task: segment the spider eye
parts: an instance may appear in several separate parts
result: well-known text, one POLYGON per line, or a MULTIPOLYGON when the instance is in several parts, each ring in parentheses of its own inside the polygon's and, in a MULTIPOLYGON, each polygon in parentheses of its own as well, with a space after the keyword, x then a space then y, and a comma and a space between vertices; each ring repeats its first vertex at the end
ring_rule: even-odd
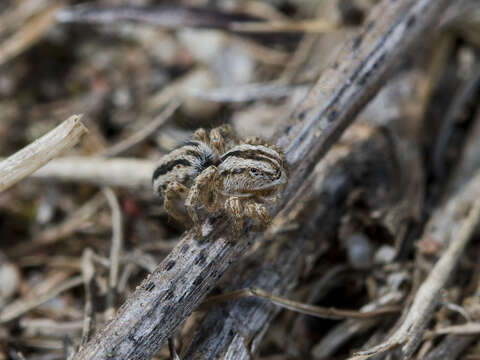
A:
POLYGON ((258 172, 259 171, 255 168, 252 168, 251 167, 250 172, 252 175, 256 175, 258 172))

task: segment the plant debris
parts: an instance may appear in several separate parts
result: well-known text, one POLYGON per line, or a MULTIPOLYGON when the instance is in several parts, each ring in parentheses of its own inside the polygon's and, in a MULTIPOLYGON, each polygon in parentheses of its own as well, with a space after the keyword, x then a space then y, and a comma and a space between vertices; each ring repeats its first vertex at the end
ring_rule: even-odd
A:
POLYGON ((311 359, 480 359, 480 268, 479 255, 480 183, 480 5, 474 0, 440 0, 224 1, 122 1, 25 0, 0 3, 0 349, 0 359, 245 359, 272 360, 311 359), (229 123, 239 137, 259 136, 284 150, 289 167, 289 181, 282 201, 267 210, 274 216, 267 230, 258 232, 247 218, 237 240, 232 238, 232 224, 222 210, 204 217, 201 238, 185 224, 170 217, 151 190, 152 174, 160 157, 185 143, 198 128, 210 129, 229 123))

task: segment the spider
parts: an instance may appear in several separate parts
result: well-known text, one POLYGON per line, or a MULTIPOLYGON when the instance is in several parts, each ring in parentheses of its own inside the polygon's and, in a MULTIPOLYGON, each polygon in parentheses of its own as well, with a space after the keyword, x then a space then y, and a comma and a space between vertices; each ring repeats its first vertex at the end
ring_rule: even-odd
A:
POLYGON ((207 212, 213 213, 223 208, 233 221, 235 233, 238 234, 242 229, 244 216, 259 220, 264 227, 270 223, 270 215, 265 204, 274 204, 279 201, 288 179, 285 160, 282 152, 272 146, 252 143, 246 143, 235 146, 221 156, 219 166, 212 165, 198 175, 193 186, 190 191, 185 204, 187 210, 194 223, 197 235, 201 236, 201 228, 197 210, 199 205, 203 205, 207 212))
POLYGON ((233 220, 235 233, 238 234, 242 228, 244 216, 259 220, 265 227, 270 221, 270 215, 265 205, 277 203, 288 181, 286 162, 282 151, 271 145, 266 144, 258 137, 247 139, 241 144, 226 126, 212 130, 208 136, 203 129, 197 130, 192 141, 166 155, 161 161, 153 176, 154 191, 164 198, 164 205, 167 212, 179 221, 190 222, 174 205, 175 200, 185 200, 185 207, 193 223, 198 237, 202 237, 199 210, 203 207, 209 214, 224 209, 229 217, 233 220))

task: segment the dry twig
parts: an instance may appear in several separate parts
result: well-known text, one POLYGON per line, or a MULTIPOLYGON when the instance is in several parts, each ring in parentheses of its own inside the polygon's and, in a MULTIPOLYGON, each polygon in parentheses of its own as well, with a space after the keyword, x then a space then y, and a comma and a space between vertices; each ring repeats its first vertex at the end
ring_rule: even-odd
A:
POLYGON ((392 314, 400 311, 401 307, 386 307, 371 311, 357 311, 322 307, 303 303, 280 297, 258 288, 247 288, 208 298, 200 304, 197 310, 205 310, 215 305, 228 301, 250 297, 252 297, 268 301, 280 307, 300 313, 320 318, 331 319, 360 319, 365 320, 392 314))
POLYGON ((60 12, 56 18, 61 22, 99 23, 103 24, 123 22, 140 22, 170 29, 176 29, 186 27, 220 29, 241 33, 308 32, 321 33, 330 32, 338 28, 339 24, 320 19, 300 21, 288 21, 284 20, 266 21, 258 17, 240 13, 228 13, 212 8, 180 6, 159 6, 147 8, 143 7, 127 6, 106 8, 92 7, 82 5, 68 8, 60 12))
POLYGON ((11 303, 4 307, 0 313, 0 323, 8 322, 35 308, 60 294, 61 293, 82 284, 83 281, 81 276, 73 277, 49 292, 36 298, 31 299, 30 301, 18 300, 11 303))
POLYGON ((192 95, 204 99, 217 102, 244 102, 261 99, 262 98, 279 98, 287 96, 296 90, 303 89, 307 90, 309 85, 293 85, 271 84, 248 84, 246 85, 240 85, 229 87, 218 88, 207 91, 193 88, 188 92, 192 95))
POLYGON ((119 267, 121 254, 123 246, 123 220, 121 208, 117 198, 113 190, 109 188, 105 188, 103 192, 107 199, 112 213, 112 239, 110 253, 110 263, 109 284, 107 298, 107 303, 106 318, 109 319, 113 317, 115 310, 115 298, 117 291, 119 267))
POLYGON ((33 44, 47 32, 55 23, 55 16, 59 10, 59 9, 63 7, 64 0, 56 0, 45 9, 24 24, 21 29, 3 43, 0 46, 0 66, 19 54, 33 44))
POLYGON ((0 164, 0 192, 5 190, 44 165, 48 162, 76 144, 82 136, 86 133, 86 129, 80 120, 80 116, 73 115, 54 129, 21 150, 4 160, 0 164))
POLYGON ((151 189, 151 177, 156 165, 154 161, 129 158, 119 158, 107 159, 87 157, 63 157, 54 160, 34 173, 30 176, 35 179, 47 179, 66 182, 76 182, 96 184, 104 186, 119 186, 136 189, 151 189))
POLYGON ((92 289, 95 271, 92 259, 93 251, 88 248, 84 250, 82 257, 82 276, 84 284, 85 293, 85 297, 84 316, 82 330, 82 336, 80 344, 80 348, 86 344, 90 337, 92 331, 93 325, 93 321, 94 313, 92 296, 92 289))

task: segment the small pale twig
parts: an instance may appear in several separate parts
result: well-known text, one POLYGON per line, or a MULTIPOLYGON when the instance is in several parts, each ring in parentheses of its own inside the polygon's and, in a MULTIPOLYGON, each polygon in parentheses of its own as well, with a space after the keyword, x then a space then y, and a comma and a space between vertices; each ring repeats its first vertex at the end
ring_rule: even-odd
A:
POLYGON ((194 88, 188 91, 192 95, 204 99, 217 102, 243 102, 261 99, 262 98, 277 98, 284 97, 299 89, 308 89, 310 85, 292 85, 270 84, 255 84, 239 85, 231 87, 225 87, 208 90, 194 88))
POLYGON ((123 219, 121 209, 117 197, 111 188, 104 188, 103 192, 109 204, 112 215, 112 240, 110 254, 109 288, 107 296, 107 311, 106 315, 107 319, 112 318, 115 312, 114 305, 115 296, 117 289, 120 259, 123 245, 123 219))
POLYGON ((453 303, 446 302, 442 302, 442 305, 449 310, 455 312, 459 314, 468 322, 472 321, 471 317, 470 316, 466 310, 461 306, 453 303))
POLYGON ((423 339, 429 339, 433 338, 437 336, 449 334, 464 335, 472 335, 480 333, 480 322, 469 322, 459 325, 455 325, 443 327, 435 330, 425 332, 423 339))
POLYGON ((227 301, 250 297, 266 300, 280 307, 297 312, 315 317, 329 319, 342 319, 346 318, 355 319, 370 319, 387 315, 401 311, 401 307, 395 306, 382 308, 377 310, 365 312, 322 307, 303 303, 287 299, 267 292, 261 289, 255 288, 246 288, 240 290, 208 298, 196 309, 199 310, 204 310, 209 308, 214 305, 227 301))
POLYGON ((128 253, 124 254, 122 263, 123 261, 127 264, 133 264, 149 272, 153 272, 157 266, 157 262, 153 256, 138 249, 134 249, 134 250, 128 253))
POLYGON ((64 0, 57 1, 52 4, 42 11, 32 19, 23 24, 19 31, 6 40, 3 44, 0 44, 0 66, 12 58, 16 56, 32 45, 46 33, 55 23, 55 16, 58 11, 63 6, 64 0))
POLYGON ((82 320, 62 321, 58 321, 48 318, 35 318, 37 319, 22 318, 20 321, 20 327, 28 330, 37 334, 52 336, 58 335, 63 336, 67 333, 78 333, 82 328, 82 320))
POLYGON ((282 73, 276 82, 279 84, 289 84, 294 80, 302 65, 306 62, 314 48, 314 46, 317 42, 321 35, 315 34, 306 34, 302 39, 297 48, 291 59, 290 58, 282 73))
POLYGON ((313 19, 315 20, 293 21, 280 21, 258 22, 234 22, 230 24, 230 30, 242 33, 263 33, 286 32, 292 32, 299 33, 297 32, 314 33, 323 33, 335 31, 341 24, 321 19, 313 19))
POLYGON ((18 343, 28 348, 36 348, 44 350, 58 350, 58 352, 62 351, 65 355, 65 350, 64 341, 55 339, 29 338, 20 338, 18 343))
POLYGON ((44 165, 48 162, 76 144, 79 140, 87 131, 85 127, 80 120, 80 116, 73 115, 54 129, 21 150, 4 160, 0 164, 0 192, 5 190, 44 165))
POLYGON ((166 28, 174 29, 186 27, 222 29, 239 33, 306 32, 324 33, 336 30, 340 24, 322 19, 295 21, 280 20, 268 21, 251 15, 245 22, 247 15, 242 13, 242 21, 238 21, 238 14, 222 12, 213 9, 178 6, 172 6, 140 7, 130 6, 103 8, 90 7, 81 5, 68 8, 60 12, 57 17, 57 21, 64 22, 95 23, 102 24, 136 21, 166 28))
POLYGON ((312 358, 318 360, 330 359, 333 358, 334 353, 338 351, 342 346, 356 336, 367 333, 381 320, 380 318, 362 321, 359 321, 350 319, 340 323, 332 328, 311 350, 312 358))
MULTIPOLYGON (((152 272, 155 268, 157 263, 155 262, 153 257, 152 257, 147 254, 140 251, 135 251, 125 254, 121 259, 121 264, 134 264, 148 272, 152 272)), ((101 266, 106 268, 110 268, 111 264, 110 259, 99 255, 93 252, 92 256, 92 260, 101 266)))
POLYGON ((85 294, 84 317, 83 319, 82 336, 80 343, 80 349, 87 343, 89 339, 92 332, 94 311, 93 307, 92 294, 92 288, 95 270, 94 265, 92 259, 93 251, 88 248, 84 250, 82 257, 82 276, 84 284, 85 294))
POLYGON ((127 287, 128 281, 130 277, 137 267, 134 263, 127 263, 124 267, 123 271, 119 278, 117 289, 120 294, 124 292, 126 292, 125 291, 127 287))
POLYGON ((155 161, 126 158, 121 158, 107 159, 87 157, 63 157, 58 159, 53 160, 48 164, 34 173, 31 177, 37 179, 51 179, 61 181, 67 181, 96 184, 106 186, 120 186, 135 189, 151 189, 151 178, 156 165, 155 161))
POLYGON ((40 12, 44 10, 49 1, 24 1, 20 2, 12 3, 7 9, 7 11, 2 11, 0 14, 0 37, 4 38, 9 31, 16 26, 20 26, 27 22, 29 18, 40 12))
POLYGON ((62 284, 48 293, 34 298, 29 301, 19 300, 15 301, 4 307, 0 313, 0 323, 4 323, 12 320, 37 307, 53 298, 57 296, 61 293, 70 289, 78 286, 82 284, 83 280, 81 276, 76 276, 66 281, 62 284))
MULTIPOLYGON (((130 22, 138 22, 168 29, 176 29, 188 27, 199 28, 228 29, 230 24, 234 21, 238 19, 238 14, 219 11, 212 8, 177 5, 152 6, 148 7, 144 6, 131 6, 101 7, 84 4, 68 7, 57 14, 57 21, 67 23, 116 24, 130 22)), ((259 18, 242 14, 242 19, 248 18, 253 21, 259 18)))

